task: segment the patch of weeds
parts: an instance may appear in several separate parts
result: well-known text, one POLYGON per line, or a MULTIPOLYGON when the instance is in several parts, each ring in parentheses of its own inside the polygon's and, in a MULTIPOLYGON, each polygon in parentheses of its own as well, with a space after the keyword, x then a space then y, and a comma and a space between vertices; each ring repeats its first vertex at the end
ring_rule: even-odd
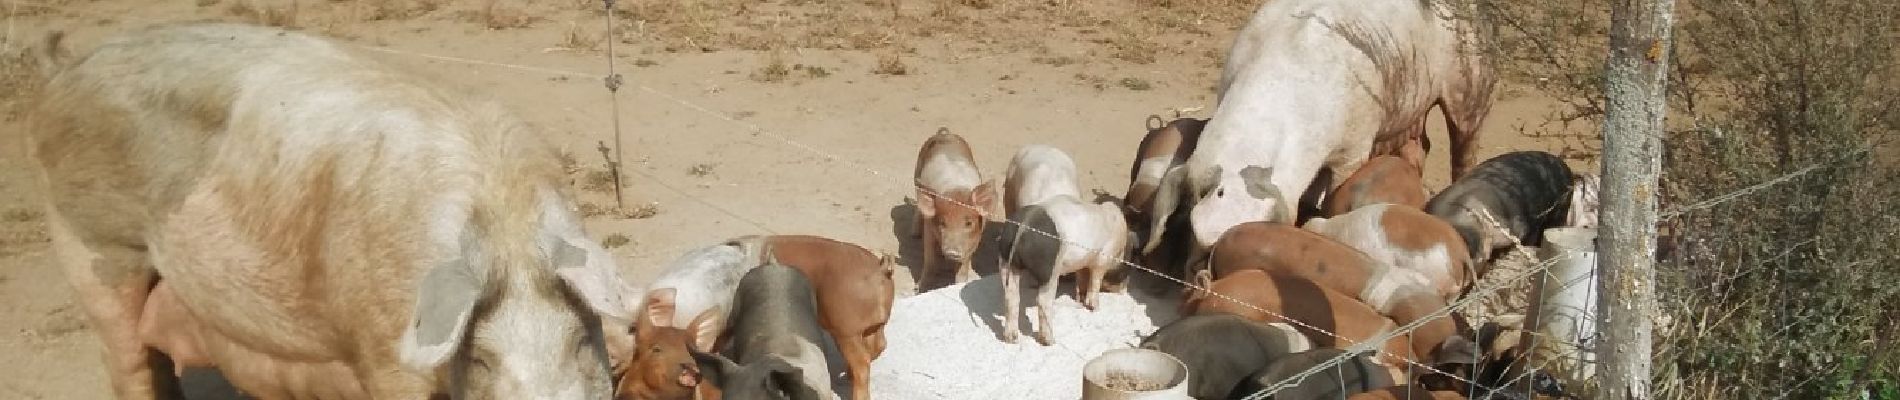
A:
POLYGON ((581 172, 583 169, 579 164, 577 157, 570 151, 562 150, 557 155, 557 160, 564 173, 571 175, 581 172))
POLYGON ((631 239, 627 235, 620 233, 614 233, 602 239, 601 244, 604 247, 609 249, 621 247, 631 243, 631 239))
POLYGON ((194 4, 198 7, 206 7, 213 6, 219 3, 220 0, 196 0, 194 4))
POLYGON ((7 222, 13 222, 18 223, 36 221, 42 217, 42 212, 37 210, 27 209, 22 208, 9 210, 0 216, 0 218, 7 222))
POLYGON ((273 5, 253 4, 254 0, 239 0, 231 3, 226 10, 228 14, 249 20, 254 23, 276 27, 296 27, 300 5, 296 2, 291 2, 285 5, 273 5))
POLYGON ((697 177, 705 177, 710 175, 714 172, 715 164, 705 163, 696 164, 689 168, 688 174, 697 177))
POLYGON ((577 23, 573 22, 569 22, 569 26, 563 35, 563 39, 559 46, 563 48, 574 50, 593 50, 599 43, 601 39, 600 35, 588 32, 577 23))
POLYGON ((659 64, 658 62, 650 59, 637 59, 632 63, 637 67, 650 67, 655 66, 659 64))
POLYGON ((604 216, 622 219, 644 219, 656 216, 659 212, 659 203, 649 203, 637 205, 629 208, 624 208, 600 205, 592 203, 581 203, 580 212, 583 217, 590 218, 604 216))
POLYGON ((587 173, 582 182, 582 189, 587 191, 607 193, 613 192, 615 183, 613 173, 605 170, 594 170, 587 173))
POLYGON ((893 52, 887 52, 879 56, 876 66, 871 73, 882 75, 908 75, 912 72, 897 53, 893 52))
POLYGON ((1031 59, 1032 62, 1040 64, 1044 64, 1056 67, 1061 67, 1078 63, 1081 61, 1076 58, 1064 55, 1065 56, 1043 57, 1035 57, 1031 59))
POLYGON ((1077 81, 1091 86, 1099 90, 1105 89, 1107 84, 1107 79, 1103 77, 1085 73, 1077 73, 1073 76, 1077 81))
POLYGON ((792 67, 794 71, 803 71, 808 78, 822 78, 830 76, 831 72, 826 68, 819 66, 809 66, 801 64, 796 64, 792 67))
POLYGON ((473 17, 487 29, 492 30, 502 30, 528 27, 539 20, 539 17, 532 16, 517 8, 503 6, 500 0, 489 0, 484 5, 473 17))
POLYGON ((1151 90, 1152 86, 1150 82, 1142 79, 1131 77, 1120 79, 1119 83, 1121 86, 1130 90, 1141 91, 1151 90))
POLYGON ((790 77, 792 70, 784 61, 782 56, 775 53, 769 56, 765 65, 750 75, 750 79, 759 82, 764 82, 768 83, 777 82, 781 82, 790 77))

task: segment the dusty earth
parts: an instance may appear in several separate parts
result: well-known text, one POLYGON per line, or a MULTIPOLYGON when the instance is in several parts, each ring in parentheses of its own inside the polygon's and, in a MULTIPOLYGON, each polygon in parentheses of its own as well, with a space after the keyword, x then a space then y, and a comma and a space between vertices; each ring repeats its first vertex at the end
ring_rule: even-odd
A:
MULTIPOLYGON (((828 236, 900 254, 903 266, 918 266, 916 243, 907 236, 912 160, 921 141, 942 126, 969 139, 985 175, 997 181, 1015 148, 1041 142, 1067 150, 1078 161, 1084 186, 1118 195, 1125 189, 1131 155, 1150 114, 1205 116, 1228 39, 1256 1, 1193 1, 1224 6, 1216 12, 1170 12, 1154 1, 1061 2, 954 1, 902 3, 894 21, 886 1, 691 1, 619 6, 616 68, 627 78, 615 108, 600 80, 606 70, 600 2, 396 1, 261 3, 254 0, 140 1, 118 0, 6 0, 5 52, 34 45, 51 28, 68 31, 70 46, 83 53, 102 35, 155 22, 206 19, 262 21, 339 36, 375 52, 376 57, 488 92, 541 128, 550 144, 566 149, 587 207, 607 211, 588 220, 591 232, 612 247, 626 276, 638 283, 657 275, 656 267, 688 248, 747 233, 804 233, 828 236), (625 208, 617 211, 598 143, 613 143, 615 114, 619 115, 626 162, 625 208)), ((0 131, 0 315, 0 399, 96 399, 109 397, 97 340, 45 246, 40 199, 20 157, 18 116, 8 113, 0 131)), ((1532 149, 1560 152, 1579 143, 1549 138, 1544 122, 1558 105, 1508 82, 1481 135, 1480 160, 1506 151, 1532 149)), ((1431 156, 1427 185, 1436 190, 1447 182, 1443 144, 1431 156)), ((203 398, 224 398, 208 374, 188 374, 203 398)), ((20 82, 7 82, 0 107, 26 102, 20 82)), ((1434 143, 1447 143, 1436 114, 1431 125, 1434 143)), ((902 296, 915 292, 907 270, 900 276, 902 296)), ((22 64, 0 65, 11 80, 22 64)))

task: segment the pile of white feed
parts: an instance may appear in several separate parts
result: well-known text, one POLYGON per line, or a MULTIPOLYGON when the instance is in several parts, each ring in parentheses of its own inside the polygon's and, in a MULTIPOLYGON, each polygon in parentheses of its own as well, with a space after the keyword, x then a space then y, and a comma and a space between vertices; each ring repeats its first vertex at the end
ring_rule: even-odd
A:
POLYGON ((1076 399, 1081 396, 1083 365, 1107 350, 1137 346, 1141 338, 1176 318, 1178 301, 1150 299, 1136 291, 1101 294, 1096 311, 1085 310, 1072 296, 1071 285, 1063 285, 1052 308, 1053 344, 1048 346, 1036 342, 1035 294, 1026 286, 1021 294, 1024 307, 1019 322, 1020 335, 1016 344, 1002 343, 1000 336, 1003 309, 1000 277, 993 275, 969 282, 945 287, 895 301, 886 330, 887 350, 872 363, 872 394, 874 398, 906 399, 1076 399))

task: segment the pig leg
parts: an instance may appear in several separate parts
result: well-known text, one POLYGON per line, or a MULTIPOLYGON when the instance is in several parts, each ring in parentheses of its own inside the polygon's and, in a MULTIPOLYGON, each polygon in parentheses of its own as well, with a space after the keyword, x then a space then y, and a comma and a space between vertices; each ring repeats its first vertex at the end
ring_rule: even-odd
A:
POLYGON ((975 279, 976 278, 973 267, 974 249, 971 252, 971 256, 966 256, 964 260, 959 263, 955 278, 957 283, 967 282, 975 279))
POLYGON ((1088 282, 1086 290, 1087 296, 1084 304, 1088 310, 1095 311, 1098 305, 1099 295, 1102 291, 1102 287, 1109 268, 1101 265, 1091 267, 1087 270, 1088 282))
POLYGON ((1005 343, 1015 343, 1019 334, 1017 321, 1020 317, 1020 281, 1021 271, 1017 271, 1012 265, 1004 265, 1000 272, 1003 281, 1004 315, 1002 338, 1005 343))
POLYGON ((1044 282, 1039 283, 1037 300, 1039 324, 1037 334, 1038 341, 1045 346, 1052 344, 1052 327, 1050 315, 1050 309, 1053 305, 1059 285, 1059 276, 1053 274, 1044 282))
POLYGON ((942 256, 941 244, 938 240, 936 231, 922 225, 918 225, 921 232, 921 240, 924 251, 920 277, 918 279, 919 292, 935 288, 939 286, 937 282, 937 271, 940 267, 942 256))
POLYGON ((840 352, 846 363, 852 386, 852 400, 864 400, 870 398, 869 385, 869 370, 872 358, 868 335, 855 335, 844 338, 838 342, 840 352))
POLYGON ((117 399, 183 399, 182 393, 168 359, 146 347, 138 334, 138 319, 143 312, 145 301, 156 278, 156 271, 146 264, 146 251, 130 246, 103 244, 86 245, 73 231, 66 220, 49 209, 48 232, 55 253, 103 345, 105 366, 117 399))

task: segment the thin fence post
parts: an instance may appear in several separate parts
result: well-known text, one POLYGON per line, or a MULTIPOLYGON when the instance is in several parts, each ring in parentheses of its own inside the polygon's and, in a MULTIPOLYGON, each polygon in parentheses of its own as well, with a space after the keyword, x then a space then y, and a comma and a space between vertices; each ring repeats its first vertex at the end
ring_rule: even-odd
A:
POLYGON ((603 0, 604 9, 606 57, 608 73, 603 82, 610 93, 610 111, 613 127, 613 155, 609 157, 604 143, 599 147, 604 157, 608 158, 607 163, 613 182, 617 210, 625 210, 625 204, 621 168, 624 161, 624 146, 622 142, 621 125, 619 115, 617 91, 622 84, 622 77, 615 72, 615 60, 614 43, 616 39, 613 22, 615 5, 615 0, 603 0))
POLYGON ((1653 319, 1657 314, 1654 260, 1656 235, 1658 182, 1660 171, 1666 96, 1666 80, 1671 43, 1674 0, 1618 0, 1612 2, 1609 50, 1604 85, 1607 104, 1603 129, 1601 241, 1600 309, 1603 343, 1598 349, 1600 385, 1596 399, 1650 399, 1653 319))

